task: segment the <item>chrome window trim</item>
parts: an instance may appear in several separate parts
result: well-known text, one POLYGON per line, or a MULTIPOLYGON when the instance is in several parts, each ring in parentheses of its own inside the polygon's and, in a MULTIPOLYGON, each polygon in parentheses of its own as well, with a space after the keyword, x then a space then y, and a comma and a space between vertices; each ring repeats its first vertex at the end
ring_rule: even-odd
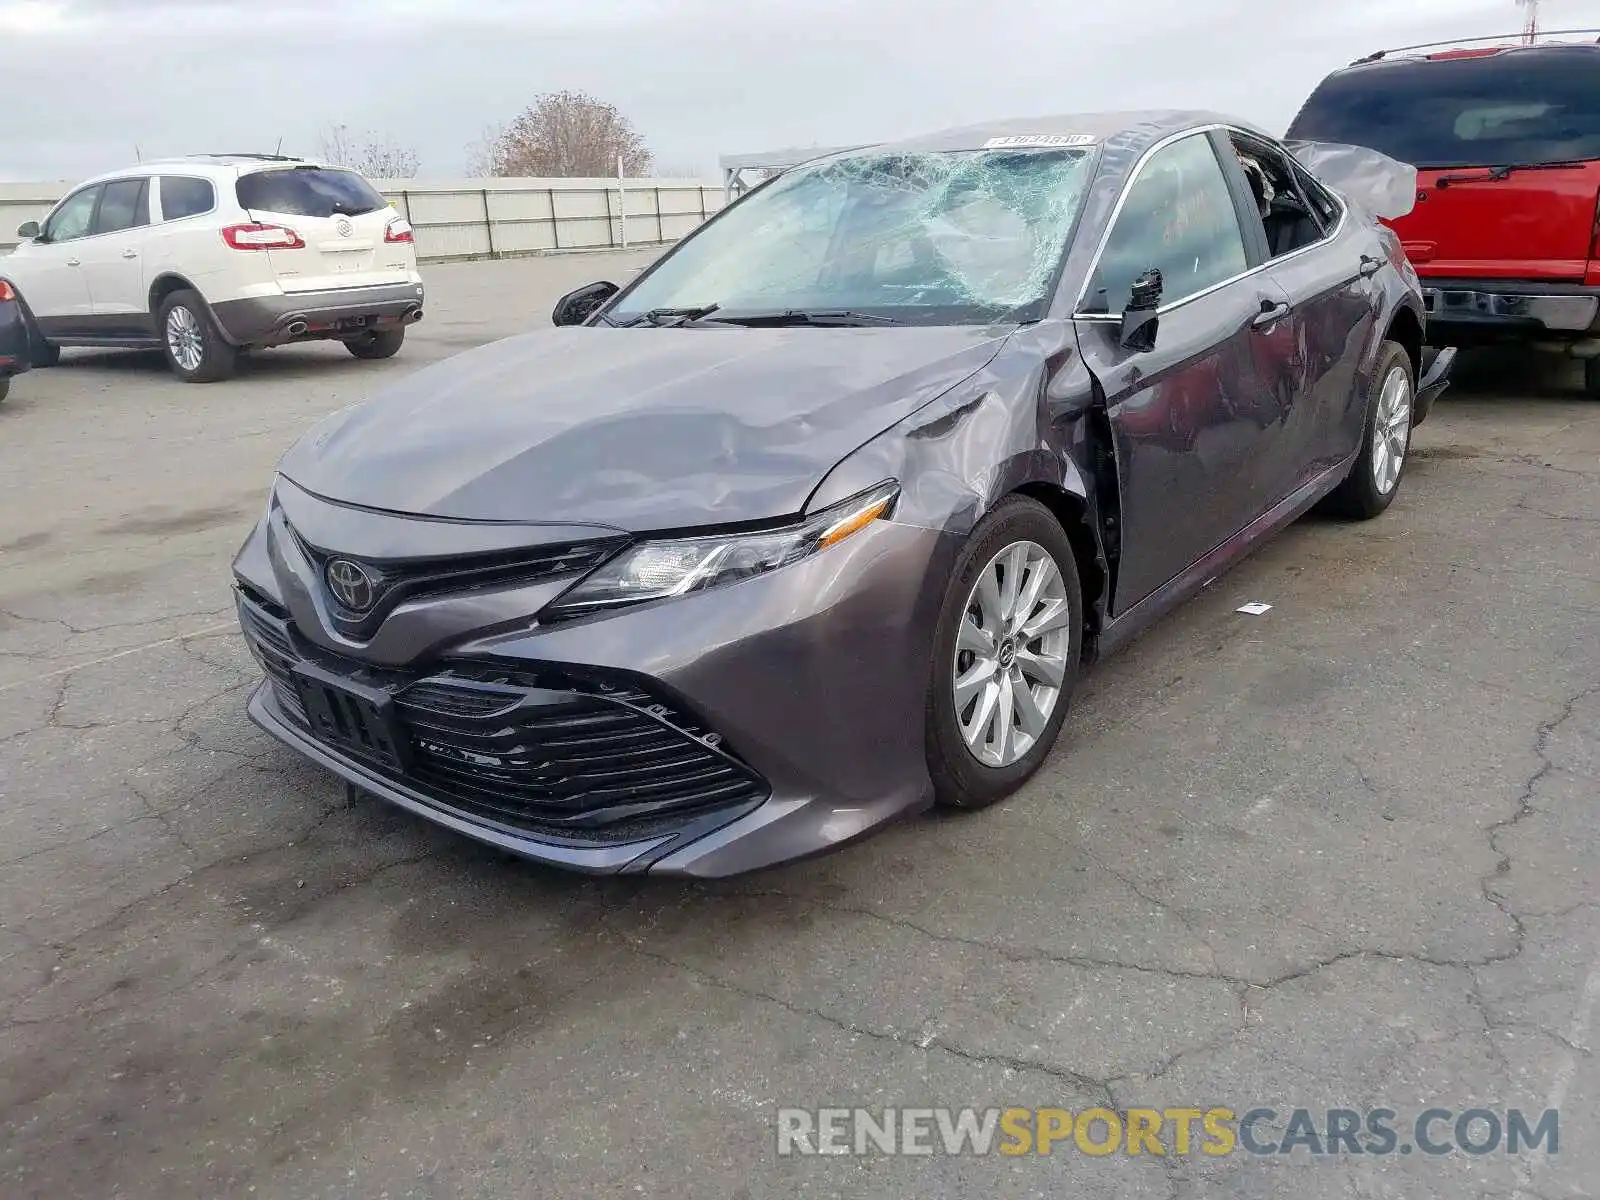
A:
MULTIPOLYGON (((1166 136, 1150 146, 1137 160, 1124 185, 1097 246, 1071 314, 1073 320, 1093 322, 1122 322, 1121 314, 1087 313, 1082 308, 1103 256, 1132 188, 1153 156, 1172 145, 1192 136, 1206 135, 1215 131, 1225 131, 1259 139, 1264 135, 1237 126, 1216 123, 1195 127, 1166 136)), ((1349 208, 1342 197, 1324 185, 1339 207, 1339 218, 1333 228, 1320 239, 1282 256, 1271 258, 1203 289, 1159 306, 1155 312, 1159 316, 1207 296, 1260 272, 1330 243, 1342 234, 1348 220, 1349 208)))

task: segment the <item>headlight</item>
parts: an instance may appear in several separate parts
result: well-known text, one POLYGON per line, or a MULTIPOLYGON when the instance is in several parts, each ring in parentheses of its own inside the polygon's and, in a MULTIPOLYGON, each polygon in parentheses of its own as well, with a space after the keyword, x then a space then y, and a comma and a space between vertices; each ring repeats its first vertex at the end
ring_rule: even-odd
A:
POLYGON ((678 596, 746 579, 789 564, 834 546, 891 513, 899 492, 898 484, 886 482, 785 529, 764 532, 642 542, 601 566, 542 611, 546 618, 577 616, 589 611, 678 596))

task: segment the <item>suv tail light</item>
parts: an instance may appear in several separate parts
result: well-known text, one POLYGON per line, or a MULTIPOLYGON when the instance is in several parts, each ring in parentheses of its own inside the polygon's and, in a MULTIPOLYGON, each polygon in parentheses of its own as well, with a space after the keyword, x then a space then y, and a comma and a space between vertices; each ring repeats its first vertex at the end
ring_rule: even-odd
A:
POLYGON ((414 235, 413 228, 407 220, 397 217, 390 221, 386 227, 384 239, 386 243, 414 243, 414 235))
POLYGON ((7 281, 0 279, 0 302, 6 302, 15 300, 15 293, 12 287, 7 281))
POLYGON ((1590 252, 1591 259, 1600 259, 1600 198, 1597 198, 1597 207, 1590 252))
POLYGON ((228 226, 221 230, 222 236, 227 245, 236 250, 298 249, 305 246, 304 240, 292 229, 281 226, 251 223, 228 226))

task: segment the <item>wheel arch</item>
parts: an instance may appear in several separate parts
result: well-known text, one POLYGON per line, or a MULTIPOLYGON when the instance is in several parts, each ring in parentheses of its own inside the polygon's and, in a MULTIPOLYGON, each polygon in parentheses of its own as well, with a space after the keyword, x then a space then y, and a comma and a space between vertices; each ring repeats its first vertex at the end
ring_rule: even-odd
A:
POLYGON ((175 271, 164 271, 153 280, 149 289, 149 311, 153 319, 158 314, 162 303, 172 294, 179 291, 192 291, 204 301, 204 297, 193 283, 185 277, 175 271))
POLYGON ((1091 662, 1095 655, 1095 646, 1104 615, 1109 578, 1087 499, 1056 482, 1045 480, 1034 480, 1018 486, 1009 493, 1033 500, 1047 508, 1062 527, 1071 546, 1082 589, 1084 627, 1082 641, 1082 659, 1091 662))
POLYGON ((1384 340, 1394 340, 1406 350, 1411 362, 1414 383, 1420 377, 1424 339, 1424 327, 1421 318, 1409 304, 1400 304, 1391 316, 1386 328, 1384 340))

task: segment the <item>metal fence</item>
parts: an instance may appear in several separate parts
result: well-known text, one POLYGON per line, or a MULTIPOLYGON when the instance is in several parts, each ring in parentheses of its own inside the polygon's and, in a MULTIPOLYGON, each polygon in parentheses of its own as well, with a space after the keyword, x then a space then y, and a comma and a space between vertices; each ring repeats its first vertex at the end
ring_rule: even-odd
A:
MULTIPOLYGON (((375 181, 376 185, 415 229, 419 259, 433 262, 671 243, 687 234, 724 204, 724 188, 692 179, 533 179, 499 178, 442 182, 375 181)), ((25 221, 42 219, 71 185, 63 183, 0 183, 0 252, 16 245, 16 228, 25 221)))

